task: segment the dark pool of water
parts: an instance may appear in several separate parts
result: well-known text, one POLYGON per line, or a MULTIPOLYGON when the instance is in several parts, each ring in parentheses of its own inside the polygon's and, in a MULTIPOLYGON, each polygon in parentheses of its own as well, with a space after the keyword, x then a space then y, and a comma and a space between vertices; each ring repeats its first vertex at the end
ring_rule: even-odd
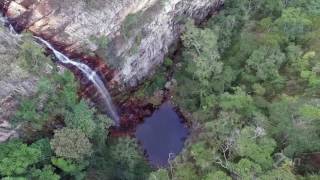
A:
POLYGON ((149 160, 152 165, 158 167, 162 167, 168 165, 169 154, 173 153, 175 155, 179 154, 182 149, 184 145, 184 142, 188 134, 188 130, 182 120, 175 111, 173 107, 170 103, 164 103, 159 109, 155 111, 151 117, 145 118, 144 123, 138 126, 135 134, 137 138, 146 152, 149 160))

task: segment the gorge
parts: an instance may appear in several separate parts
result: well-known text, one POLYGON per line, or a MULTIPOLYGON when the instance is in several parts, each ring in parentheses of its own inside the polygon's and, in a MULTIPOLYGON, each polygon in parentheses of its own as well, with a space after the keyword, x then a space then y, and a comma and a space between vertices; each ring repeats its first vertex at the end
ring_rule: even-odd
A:
POLYGON ((17 1, 11 0, 5 0, 0 7, 5 13, 16 29, 26 29, 32 32, 36 35, 44 38, 55 44, 63 45, 65 52, 95 52, 105 59, 105 63, 114 67, 117 71, 113 79, 118 82, 122 86, 136 86, 138 82, 146 77, 162 62, 170 47, 178 39, 182 29, 183 22, 185 18, 193 18, 199 21, 203 19, 221 5, 223 1, 217 0, 176 0, 172 1, 154 0, 125 0, 120 2, 116 1, 108 0, 103 3, 99 1, 93 3, 92 7, 82 1, 74 1, 70 0, 61 2, 57 0, 44 0, 40 1, 30 0, 17 1), (100 45, 91 38, 98 37, 98 39, 106 39, 109 43, 100 45), (97 3, 100 7, 93 7, 97 3))
MULTIPOLYGON (((180 28, 183 22, 179 22, 177 16, 191 17, 200 20, 204 18, 222 3, 220 1, 204 2, 199 3, 195 2, 175 1, 177 2, 143 1, 130 1, 126 2, 119 7, 123 17, 116 21, 112 18, 111 19, 115 24, 113 29, 106 27, 100 28, 98 32, 96 27, 87 32, 88 28, 83 28, 84 32, 78 31, 69 32, 68 29, 78 25, 79 21, 71 21, 63 18, 72 18, 76 13, 80 18, 79 12, 69 13, 75 10, 85 14, 87 9, 83 9, 84 4, 78 3, 79 6, 72 10, 65 7, 61 4, 53 1, 19 1, 7 0, 0 2, 0 8, 6 17, 3 21, 9 28, 11 34, 15 34, 15 29, 19 32, 24 31, 28 31, 34 34, 36 41, 44 45, 53 54, 60 64, 72 70, 80 80, 81 87, 83 91, 82 95, 86 96, 98 103, 100 111, 105 111, 114 121, 116 126, 120 126, 121 124, 119 115, 111 100, 111 96, 107 88, 128 88, 136 86, 139 82, 150 75, 168 52, 170 46, 176 42, 182 30, 180 28), (160 15, 154 14, 151 19, 145 22, 146 24, 137 24, 139 19, 135 19, 133 24, 127 21, 131 18, 139 18, 146 15, 145 13, 156 13, 162 14, 160 15), (90 41, 92 36, 96 36, 99 38, 107 37, 112 40, 103 47, 95 42, 90 41), (90 51, 98 54, 99 58, 91 59, 84 54, 90 51), (63 52, 72 57, 73 60, 57 50, 48 42, 51 42, 63 52), (143 29, 144 33, 143 38, 140 33, 133 29, 123 29, 128 28, 143 29), (118 52, 110 52, 110 47, 110 46, 117 45, 117 49, 111 48, 118 52), (111 65, 117 71, 114 75, 108 66, 111 65), (133 46, 139 46, 139 48, 132 53, 133 46), (114 61, 118 61, 123 58, 122 63, 116 62, 116 66, 113 65, 114 61), (53 22, 58 20, 57 16, 63 21, 54 23, 53 22), (106 56, 101 54, 101 50, 105 51, 106 56), (125 31, 130 31, 132 38, 125 31), (68 13, 62 16, 59 12, 68 13), (67 26, 63 28, 59 26, 63 24, 67 26), (108 53, 116 55, 112 58, 108 53), (79 35, 85 38, 79 39, 79 35), (107 84, 111 81, 113 85, 107 84), (173 11, 175 14, 168 14, 173 11), (91 82, 94 88, 91 88, 91 82), (81 71, 73 70, 74 68, 81 71), (114 44, 120 42, 120 44, 114 44)), ((143 119, 145 115, 136 115, 132 114, 126 118, 126 114, 122 114, 131 128, 135 127, 136 119, 143 119)), ((103 16, 114 12, 105 9, 106 14, 100 15, 100 21, 105 21, 103 16)), ((8 132, 7 136, 5 132, 3 142, 12 135, 13 130, 8 132)), ((83 23, 83 27, 91 27, 90 23, 86 20, 87 25, 83 23)), ((126 129, 126 125, 119 128, 126 129)), ((168 158, 164 156, 162 161, 168 158)), ((112 92, 119 91, 113 89, 112 92)), ((114 5, 120 5, 120 2, 114 5)), ((178 138, 177 143, 181 140, 178 138)), ((3 121, 8 122, 4 118, 3 121)))
POLYGON ((155 71, 157 65, 163 61, 165 54, 167 54, 170 46, 176 42, 182 30, 182 17, 191 17, 197 20, 201 20, 214 11, 223 2, 214 0, 200 1, 195 0, 191 1, 180 0, 172 1, 150 1, 152 0, 141 1, 127 0, 121 3, 110 1, 109 5, 100 10, 95 7, 88 7, 85 3, 76 1, 67 1, 63 2, 53 1, 47 1, 25 0, 21 1, 9 0, 0 1, 0 8, 12 26, 10 26, 11 30, 15 29, 21 31, 25 30, 31 32, 38 37, 37 39, 48 47, 63 64, 68 64, 72 66, 77 66, 81 72, 77 75, 82 79, 82 73, 92 82, 96 88, 92 88, 85 80, 82 86, 82 95, 87 96, 100 104, 103 98, 101 108, 107 107, 107 113, 115 120, 117 125, 121 124, 119 118, 116 114, 116 110, 110 110, 115 108, 108 102, 111 99, 106 87, 110 88, 112 96, 119 94, 119 88, 123 90, 137 85, 139 81, 146 78, 155 71), (109 43, 101 47, 101 44, 91 40, 92 35, 102 39, 106 37, 109 43), (78 61, 71 61, 65 56, 57 51, 53 47, 49 42, 57 47, 69 57, 82 60, 78 61), (139 18, 150 15, 150 19, 139 25, 139 18), (95 53, 100 57, 97 58, 90 58, 85 54, 89 51, 88 55, 95 53), (131 49, 138 47, 133 53, 131 49), (130 31, 130 37, 126 31, 130 31), (99 28, 95 27, 99 24, 99 28))
POLYGON ((316 180, 320 179, 320 10, 320 0, 97 0, 0 0, 0 8, 6 18, 0 18, 0 96, 0 179, 39 180, 208 180, 316 180))
MULTIPOLYGON (((187 135, 187 128, 183 124, 182 120, 178 116, 170 103, 164 103, 160 108, 153 113, 151 118, 145 118, 144 123, 138 127, 135 135, 142 144, 142 146, 145 150, 150 161, 155 167, 163 167, 167 166, 168 161, 181 151, 183 146, 184 140, 187 135), (158 143, 151 143, 156 142, 158 143)), ((115 107, 114 106, 110 95, 104 84, 98 75, 86 65, 78 61, 71 60, 63 54, 55 49, 48 41, 36 36, 32 36, 35 40, 42 44, 51 51, 60 64, 70 68, 68 65, 74 66, 81 71, 88 80, 94 84, 94 86, 99 92, 104 103, 102 104, 106 109, 107 114, 111 117, 116 127, 120 127, 120 118, 115 107)), ((11 34, 15 36, 19 36, 9 22, 5 19, 1 19, 4 25, 7 25, 11 34)), ((4 135, 2 142, 9 137, 15 132, 13 130, 4 135)))
MULTIPOLYGON (((170 45, 177 41, 181 32, 183 23, 181 19, 189 17, 199 20, 205 18, 208 14, 213 12, 224 1, 210 0, 203 1, 195 0, 190 1, 182 0, 169 1, 139 0, 126 0, 120 3, 115 1, 107 1, 104 8, 91 7, 81 1, 74 1, 70 0, 62 2, 54 0, 48 1, 24 0, 20 1, 10 0, 4 0, 0 2, 0 8, 13 26, 18 31, 26 30, 31 32, 37 36, 47 40, 73 59, 74 54, 85 53, 89 51, 88 55, 93 52, 98 54, 100 60, 84 60, 84 63, 97 64, 98 67, 90 67, 95 70, 109 82, 109 88, 129 87, 137 85, 138 81, 149 76, 164 59, 164 55, 168 53, 170 45), (99 39, 107 38, 109 43, 102 46, 92 40, 93 35, 99 39), (141 24, 139 18, 150 16, 151 19, 141 24), (114 67, 116 73, 110 73, 110 66, 114 67), (124 30, 128 31, 130 29, 131 36, 126 35, 124 30), (104 64, 108 66, 106 68, 99 64, 104 64), (133 52, 129 49, 137 49, 133 52), (116 82, 116 86, 112 85, 116 82)), ((83 54, 79 57, 83 58, 83 54)))

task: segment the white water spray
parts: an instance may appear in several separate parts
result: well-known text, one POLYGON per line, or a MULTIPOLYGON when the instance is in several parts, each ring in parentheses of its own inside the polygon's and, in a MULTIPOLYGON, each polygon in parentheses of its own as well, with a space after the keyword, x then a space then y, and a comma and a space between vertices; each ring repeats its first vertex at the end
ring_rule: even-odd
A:
MULTIPOLYGON (((38 40, 42 43, 53 52, 55 56, 61 63, 66 64, 70 64, 78 68, 94 85, 103 99, 104 103, 106 107, 107 113, 114 121, 117 127, 118 125, 119 127, 119 117, 115 108, 112 102, 112 99, 109 92, 100 78, 95 71, 85 64, 77 61, 73 61, 63 54, 55 49, 50 43, 43 39, 39 37, 34 36, 34 38, 38 40)), ((14 30, 14 28, 8 21, 5 17, 0 17, 0 22, 4 25, 8 25, 9 30, 11 35, 16 36, 22 36, 14 30)))
POLYGON ((10 33, 10 34, 15 35, 19 35, 15 30, 13 26, 9 23, 7 18, 5 17, 0 17, 0 21, 2 25, 8 25, 8 26, 10 33))
POLYGON ((94 71, 88 66, 87 65, 80 62, 74 61, 70 59, 60 52, 55 49, 50 43, 43 39, 39 37, 33 36, 42 43, 53 52, 55 56, 61 63, 66 64, 70 64, 76 67, 83 72, 88 79, 92 82, 100 94, 104 101, 108 112, 108 115, 115 121, 116 125, 119 125, 119 117, 112 102, 112 100, 109 92, 100 78, 95 71, 94 71))

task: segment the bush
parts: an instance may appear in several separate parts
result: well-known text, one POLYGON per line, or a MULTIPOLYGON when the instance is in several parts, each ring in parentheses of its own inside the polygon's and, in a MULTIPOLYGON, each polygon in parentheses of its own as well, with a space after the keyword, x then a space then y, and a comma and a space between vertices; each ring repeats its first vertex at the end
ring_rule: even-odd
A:
POLYGON ((21 63, 21 66, 26 69, 30 72, 34 73, 39 75, 45 73, 47 69, 45 65, 52 64, 51 59, 45 56, 44 52, 45 52, 43 48, 31 40, 31 39, 27 38, 22 42, 24 43, 20 46, 21 48, 19 52, 19 57, 18 57, 21 63))

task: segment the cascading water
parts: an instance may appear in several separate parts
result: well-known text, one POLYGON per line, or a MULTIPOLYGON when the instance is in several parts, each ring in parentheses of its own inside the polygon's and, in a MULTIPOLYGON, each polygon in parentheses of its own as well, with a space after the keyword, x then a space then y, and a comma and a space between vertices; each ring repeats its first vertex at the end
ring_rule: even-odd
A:
POLYGON ((15 36, 19 36, 21 35, 17 33, 13 27, 8 21, 6 17, 0 16, 0 20, 1 24, 8 27, 9 29, 10 34, 15 36))
MULTIPOLYGON (((112 102, 112 99, 109 92, 100 78, 95 71, 85 64, 70 59, 66 56, 60 52, 55 49, 50 43, 43 39, 39 37, 34 36, 34 38, 42 43, 48 48, 52 51, 56 58, 63 64, 69 64, 74 66, 80 70, 94 85, 103 99, 104 103, 106 107, 107 113, 114 121, 117 127, 120 123, 118 114, 112 102)), ((15 31, 13 27, 10 25, 5 17, 0 17, 0 22, 5 25, 8 25, 9 31, 10 29, 11 34, 16 35, 18 35, 15 31)))
POLYGON ((39 37, 34 36, 34 38, 38 40, 42 43, 53 52, 55 56, 61 63, 66 64, 70 64, 76 67, 85 74, 85 75, 94 85, 95 86, 105 102, 106 107, 109 115, 115 122, 118 127, 119 125, 119 117, 115 108, 112 102, 112 100, 109 92, 100 78, 95 71, 94 71, 88 66, 87 65, 80 62, 74 61, 70 59, 60 52, 55 49, 50 43, 43 39, 39 37))

